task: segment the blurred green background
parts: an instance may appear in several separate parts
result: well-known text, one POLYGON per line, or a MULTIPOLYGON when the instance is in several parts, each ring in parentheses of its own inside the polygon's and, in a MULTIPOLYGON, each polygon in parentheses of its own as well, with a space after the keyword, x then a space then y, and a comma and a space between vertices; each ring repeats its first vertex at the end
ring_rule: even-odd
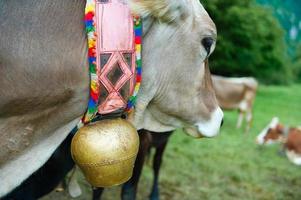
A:
POLYGON ((218 31, 218 41, 216 50, 211 59, 211 69, 213 73, 228 76, 254 76, 263 83, 270 84, 289 84, 301 80, 301 1, 297 0, 203 0, 202 2, 216 24, 218 31))

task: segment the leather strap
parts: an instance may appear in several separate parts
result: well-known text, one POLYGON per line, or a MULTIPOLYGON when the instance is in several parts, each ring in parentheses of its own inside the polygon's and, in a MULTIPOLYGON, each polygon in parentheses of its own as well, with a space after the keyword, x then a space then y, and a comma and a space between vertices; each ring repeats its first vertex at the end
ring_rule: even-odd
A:
POLYGON ((99 81, 99 92, 100 92, 98 104, 98 113, 102 115, 113 113, 121 113, 126 108, 128 99, 133 92, 135 81, 135 66, 136 60, 135 53, 135 49, 133 17, 128 6, 124 1, 118 0, 109 0, 105 1, 101 0, 96 3, 96 23, 98 39, 96 47, 97 57, 97 73, 99 81))

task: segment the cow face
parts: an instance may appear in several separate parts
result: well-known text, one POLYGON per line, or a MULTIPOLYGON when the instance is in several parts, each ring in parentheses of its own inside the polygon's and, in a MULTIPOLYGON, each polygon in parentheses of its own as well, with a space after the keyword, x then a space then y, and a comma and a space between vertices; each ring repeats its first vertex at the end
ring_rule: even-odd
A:
POLYGON ((283 134, 283 125, 281 124, 276 124, 278 125, 274 128, 270 128, 264 138, 265 143, 272 143, 278 141, 282 138, 283 134))
POLYGON ((130 4, 134 12, 144 17, 143 58, 143 79, 140 92, 139 92, 134 116, 132 120, 138 129, 144 128, 151 131, 161 132, 173 130, 180 127, 184 127, 189 134, 196 137, 206 136, 209 137, 215 136, 219 131, 223 116, 223 113, 218 105, 212 85, 207 59, 214 49, 217 34, 215 25, 203 7, 198 0, 143 0, 139 1, 131 0, 130 4))
POLYGON ((276 117, 272 119, 272 120, 266 128, 258 135, 256 139, 256 143, 262 145, 267 144, 267 145, 282 141, 284 136, 284 127, 283 125, 279 123, 279 119, 276 117))

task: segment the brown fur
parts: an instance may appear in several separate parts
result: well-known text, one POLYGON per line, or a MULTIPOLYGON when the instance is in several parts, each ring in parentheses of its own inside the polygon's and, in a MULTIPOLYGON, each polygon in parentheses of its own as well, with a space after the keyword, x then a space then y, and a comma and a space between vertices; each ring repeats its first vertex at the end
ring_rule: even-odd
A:
POLYGON ((300 154, 301 156, 301 130, 295 128, 290 130, 289 134, 285 143, 285 147, 289 150, 293 151, 297 154, 300 154))
POLYGON ((265 143, 270 140, 276 141, 282 139, 280 138, 284 137, 284 128, 282 124, 276 124, 278 125, 274 128, 272 128, 268 129, 268 131, 266 135, 265 134, 264 139, 265 143))
POLYGON ((0 167, 28 150, 40 141, 46 139, 55 130, 83 114, 87 106, 89 80, 88 73, 86 36, 83 21, 85 1, 74 1, 71 8, 69 3, 63 3, 59 0, 38 2, 31 0, 24 0, 21 7, 19 1, 12 1, 0 2, 1 27, 5 24, 5 29, 1 28, 0 39, 0 133, 0 167))
POLYGON ((297 128, 294 128, 292 127, 288 129, 287 135, 285 135, 285 129, 283 125, 281 124, 276 124, 278 125, 274 128, 271 128, 269 129, 264 137, 264 142, 266 143, 269 141, 284 141, 284 146, 285 148, 298 154, 301 154, 301 130, 297 128))

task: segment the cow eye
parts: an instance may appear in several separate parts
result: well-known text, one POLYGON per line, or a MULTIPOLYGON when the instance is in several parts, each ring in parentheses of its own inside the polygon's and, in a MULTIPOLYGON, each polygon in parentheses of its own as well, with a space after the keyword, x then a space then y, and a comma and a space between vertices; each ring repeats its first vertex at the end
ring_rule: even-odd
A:
POLYGON ((207 56, 209 56, 212 51, 212 47, 214 43, 215 40, 213 40, 215 39, 209 36, 205 37, 201 40, 201 43, 203 47, 207 53, 207 56))

